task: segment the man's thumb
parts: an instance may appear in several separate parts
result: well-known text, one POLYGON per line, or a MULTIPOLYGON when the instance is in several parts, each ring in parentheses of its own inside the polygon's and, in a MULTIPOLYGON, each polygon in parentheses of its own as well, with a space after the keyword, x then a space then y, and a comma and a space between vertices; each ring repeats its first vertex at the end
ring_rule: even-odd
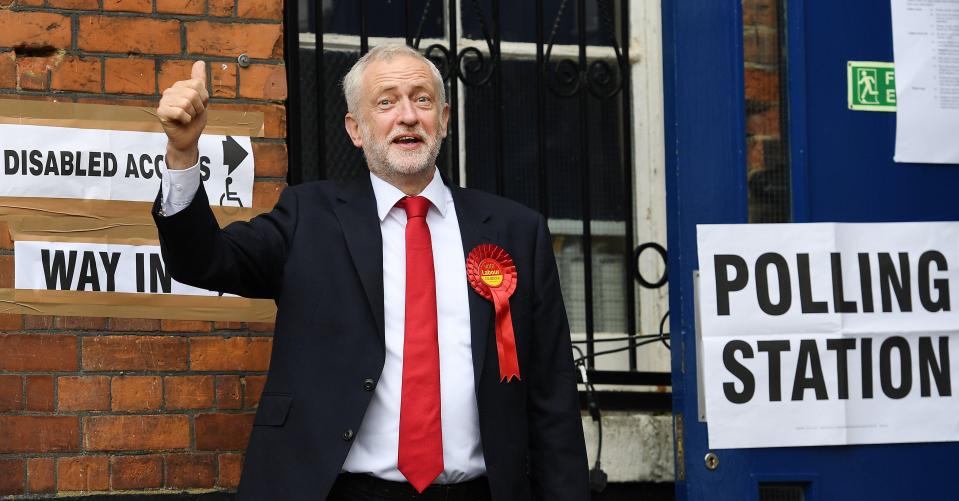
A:
POLYGON ((199 80, 203 82, 205 86, 206 80, 206 76, 205 65, 204 61, 197 61, 192 65, 191 75, 191 79, 199 80))

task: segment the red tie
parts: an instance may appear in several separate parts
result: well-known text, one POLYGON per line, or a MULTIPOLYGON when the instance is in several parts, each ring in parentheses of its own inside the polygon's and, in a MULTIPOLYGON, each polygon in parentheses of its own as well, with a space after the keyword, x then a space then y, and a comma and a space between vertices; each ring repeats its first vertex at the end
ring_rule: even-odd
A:
POLYGON ((436 289, 430 234, 426 219, 430 203, 428 199, 418 196, 404 198, 396 204, 407 212, 406 239, 406 288, 403 369, 399 435, 398 468, 417 491, 422 492, 444 470, 442 440, 436 289))

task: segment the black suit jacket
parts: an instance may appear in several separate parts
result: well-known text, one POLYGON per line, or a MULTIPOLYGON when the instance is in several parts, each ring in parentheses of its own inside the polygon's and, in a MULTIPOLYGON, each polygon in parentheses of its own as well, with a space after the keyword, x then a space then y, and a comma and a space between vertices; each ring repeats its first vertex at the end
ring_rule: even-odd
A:
MULTIPOLYGON (((382 242, 373 189, 368 176, 347 183, 317 182, 286 188, 272 212, 219 229, 202 186, 190 207, 170 217, 158 216, 159 199, 154 211, 164 259, 173 277, 184 284, 251 297, 275 299, 278 308, 269 373, 253 425, 238 493, 237 500, 316 501, 328 492, 342 466, 368 406, 385 359, 382 242)), ((586 457, 568 326, 550 237, 543 217, 519 204, 493 195, 452 186, 452 192, 466 255, 481 243, 497 243, 513 256, 519 281, 510 303, 522 380, 500 383, 491 303, 470 288, 469 297, 472 349, 481 438, 493 501, 533 500, 589 500, 586 457)))

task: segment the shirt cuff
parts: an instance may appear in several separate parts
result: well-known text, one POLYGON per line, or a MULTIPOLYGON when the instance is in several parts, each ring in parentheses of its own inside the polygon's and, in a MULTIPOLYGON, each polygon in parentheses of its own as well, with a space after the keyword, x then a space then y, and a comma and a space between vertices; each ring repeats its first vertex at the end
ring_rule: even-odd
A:
POLYGON ((190 168, 180 170, 164 169, 161 184, 161 205, 162 215, 169 217, 189 206, 199 188, 201 177, 199 162, 190 168))

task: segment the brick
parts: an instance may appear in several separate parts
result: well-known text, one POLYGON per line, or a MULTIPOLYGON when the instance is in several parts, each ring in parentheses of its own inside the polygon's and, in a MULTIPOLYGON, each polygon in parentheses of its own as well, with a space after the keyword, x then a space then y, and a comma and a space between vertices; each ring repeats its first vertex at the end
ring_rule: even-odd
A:
POLYGON ((270 332, 272 333, 275 329, 275 323, 271 322, 247 322, 247 328, 252 332, 270 332))
POLYGON ((0 416, 0 453, 51 452, 70 452, 79 450, 79 428, 78 417, 74 416, 0 416))
POLYGON ((216 376, 216 406, 220 409, 239 409, 242 405, 242 388, 239 376, 216 376))
POLYGON ((70 335, 21 334, 0 334, 0 370, 11 371, 77 371, 77 337, 70 335))
POLYGON ((44 0, 4 0, 10 2, 15 3, 20 6, 26 6, 39 7, 43 6, 44 0))
POLYGON ((14 257, 11 255, 0 255, 0 288, 13 288, 14 284, 14 257))
POLYGON ((27 462, 27 491, 30 493, 51 493, 55 491, 54 472, 54 458, 45 457, 43 458, 30 458, 27 462))
POLYGON ((197 15, 203 13, 205 6, 205 0, 156 0, 157 13, 187 14, 190 15, 197 15))
POLYGON ((195 62, 191 60, 169 60, 160 62, 158 78, 158 89, 160 93, 169 88, 177 81, 186 80, 190 78, 192 65, 195 62))
POLYGON ((142 456, 117 456, 111 457, 111 489, 116 490, 129 490, 155 488, 163 487, 163 458, 158 455, 144 455, 142 456))
POLYGON ((48 330, 53 328, 53 317, 45 315, 26 315, 24 318, 24 329, 29 330, 48 330))
POLYGON ((779 76, 777 72, 754 68, 745 68, 745 97, 747 101, 771 102, 778 101, 779 93, 779 76))
POLYGON ((167 487, 180 488, 208 488, 213 487, 216 479, 216 457, 211 454, 178 454, 166 456, 167 474, 167 487))
POLYGON ((98 0, 48 0, 47 5, 49 7, 65 9, 82 10, 95 10, 99 9, 99 4, 98 0))
POLYGON ((247 376, 243 378, 244 394, 244 400, 243 407, 248 408, 253 408, 258 405, 266 380, 266 376, 247 376))
POLYGON ((766 136, 779 137, 780 133, 780 117, 778 105, 773 105, 767 109, 754 113, 747 113, 746 131, 748 136, 766 136))
POLYGON ((187 38, 187 52, 191 54, 236 57, 244 53, 255 59, 283 58, 283 47, 282 26, 278 24, 253 24, 217 23, 206 21, 186 22, 187 38))
POLYGON ((196 416, 195 423, 196 446, 197 450, 242 450, 246 448, 253 422, 254 414, 249 413, 245 414, 201 414, 196 416))
POLYGON ((130 58, 111 58, 105 60, 105 79, 104 88, 106 93, 115 94, 156 94, 155 62, 151 59, 128 57, 130 58))
POLYGON ((744 26, 752 26, 756 25, 774 28, 778 27, 778 8, 779 4, 778 0, 743 0, 742 4, 743 14, 743 22, 744 26))
POLYGON ((283 15, 283 2, 280 0, 237 0, 237 15, 244 18, 257 19, 281 20, 283 15))
POLYGON ((273 104, 259 104, 255 105, 216 103, 214 106, 218 109, 257 112, 263 113, 264 117, 264 137, 271 138, 286 138, 286 111, 284 106, 273 104))
POLYGON ((767 65, 777 65, 779 61, 779 48, 778 33, 773 30, 761 28, 746 28, 744 31, 744 62, 749 63, 767 65))
POLYGON ((26 398, 25 407, 28 411, 54 411, 54 380, 53 376, 27 376, 26 381, 26 389, 25 394, 26 398))
POLYGON ((165 382, 166 408, 171 410, 188 409, 201 409, 212 408, 214 401, 214 376, 167 376, 165 382))
POLYGON ((17 411, 23 409, 23 380, 21 376, 13 375, 0 375, 0 412, 17 411))
POLYGON ((208 11, 210 16, 223 17, 233 16, 235 5, 235 0, 208 0, 208 11))
POLYGON ((58 316, 53 318, 53 329, 73 330, 100 331, 106 329, 106 318, 102 317, 90 317, 68 316, 58 316))
POLYGON ((215 321, 214 324, 214 329, 219 330, 238 330, 242 328, 242 322, 226 321, 215 321))
POLYGON ((44 12, 16 12, 0 8, 0 24, 3 28, 0 32, 0 47, 52 47, 58 49, 69 49, 71 42, 71 22, 69 16, 44 12))
POLYGON ((84 338, 82 345, 82 366, 84 370, 101 371, 132 370, 166 371, 187 369, 187 341, 180 337, 150 336, 99 336, 84 338))
POLYGON ((126 52, 145 54, 175 54, 180 52, 180 41, 179 22, 175 20, 165 20, 136 17, 80 16, 79 21, 79 30, 77 42, 79 50, 94 52, 115 52, 119 46, 126 52))
POLYGON ((261 337, 257 338, 239 337, 230 338, 210 337, 198 337, 191 339, 190 358, 191 369, 197 371, 264 371, 268 370, 272 342, 271 338, 261 337))
POLYGON ((103 0, 103 10, 108 11, 120 11, 133 12, 148 13, 152 12, 152 0, 103 0))
POLYGON ((110 410, 110 378, 106 376, 71 376, 57 378, 58 411, 106 410, 110 410))
POLYGON ((189 417, 185 415, 135 415, 129 416, 119 415, 117 416, 93 416, 83 418, 84 442, 84 449, 92 451, 150 450, 162 450, 185 449, 190 446, 190 434, 189 417))
POLYGON ((242 454, 227 453, 218 455, 219 469, 219 477, 217 486, 221 488, 230 489, 238 487, 241 474, 244 457, 242 454))
POLYGON ((0 495, 5 495, 22 494, 25 492, 24 487, 24 461, 21 459, 0 459, 0 495))
POLYGON ((156 319, 115 318, 109 319, 109 330, 120 332, 153 332, 160 330, 160 321, 156 319))
POLYGON ((107 456, 80 456, 76 457, 57 458, 57 491, 105 491, 109 489, 109 465, 107 456))
POLYGON ((211 88, 213 97, 235 98, 237 95, 237 66, 235 63, 213 62, 211 65, 211 88))
MULTIPOLYGON (((280 143, 271 143, 256 142, 252 143, 255 162, 255 177, 276 177, 285 178, 287 174, 288 164, 288 152, 286 144, 280 143)), ((272 323, 271 327, 270 331, 272 331, 272 323)))
POLYGON ((256 64, 243 69, 239 72, 240 86, 240 96, 253 99, 260 99, 280 101, 287 98, 286 69, 284 65, 264 65, 256 64))
POLYGON ((115 411, 155 410, 161 408, 163 400, 162 382, 160 376, 118 376, 111 379, 111 408, 115 411))
POLYGON ((47 86, 49 73, 49 58, 35 57, 21 57, 17 59, 17 85, 20 90, 47 90, 47 86))
POLYGON ((0 331, 12 331, 21 330, 23 327, 23 316, 20 314, 14 314, 2 313, 0 316, 0 331))
POLYGON ((255 182, 253 189, 253 207, 271 209, 275 206, 278 201, 281 192, 286 187, 286 183, 262 182, 255 182))
POLYGON ((212 322, 208 321, 188 320, 173 320, 165 319, 161 321, 161 330, 168 332, 187 332, 191 333, 198 332, 211 332, 212 328, 212 322))
MULTIPOLYGON (((16 55, 14 51, 0 52, 0 88, 8 89, 12 89, 16 88, 17 82, 17 74, 16 55)), ((10 239, 4 222, 4 230, 0 236, 0 240, 5 244, 10 239)), ((5 245, 3 248, 8 249, 5 245)))

